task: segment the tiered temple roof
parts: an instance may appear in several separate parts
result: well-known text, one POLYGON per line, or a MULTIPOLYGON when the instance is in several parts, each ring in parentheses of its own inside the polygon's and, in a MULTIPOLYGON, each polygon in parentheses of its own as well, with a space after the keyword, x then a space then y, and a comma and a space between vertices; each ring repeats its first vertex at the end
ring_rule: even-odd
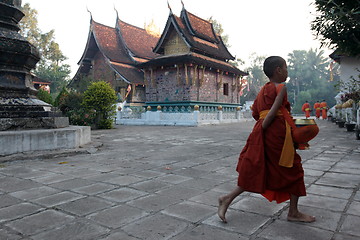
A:
POLYGON ((154 52, 159 54, 160 56, 140 65, 144 68, 152 66, 159 66, 179 63, 196 63, 233 73, 239 75, 248 75, 227 62, 236 59, 230 54, 220 36, 215 33, 212 23, 206 20, 200 18, 189 12, 183 8, 180 17, 174 15, 171 10, 168 19, 162 34, 154 49, 154 52), (189 49, 187 52, 181 52, 166 54, 165 49, 167 42, 171 39, 175 32, 179 36, 189 49))
POLYGON ((158 55, 152 52, 152 48, 158 40, 158 38, 146 32, 147 31, 124 22, 117 18, 116 27, 114 28, 98 23, 91 18, 88 39, 83 55, 78 63, 80 66, 73 80, 74 82, 81 77, 81 74, 88 74, 92 66, 92 61, 97 53, 101 53, 104 57, 109 65, 116 73, 120 75, 123 80, 129 83, 134 83, 143 84, 143 72, 135 66, 157 56, 158 55))
POLYGON ((180 17, 173 14, 171 10, 163 32, 159 38, 149 33, 144 29, 134 26, 123 21, 117 17, 115 28, 109 27, 96 22, 91 18, 91 25, 85 50, 78 64, 80 65, 78 71, 72 81, 75 81, 81 78, 81 74, 85 74, 89 73, 92 67, 92 61, 96 55, 100 52, 104 57, 109 66, 127 83, 133 83, 144 84, 144 76, 143 69, 174 64, 189 63, 201 64, 205 66, 214 68, 229 72, 238 75, 248 75, 227 62, 235 59, 228 51, 220 36, 215 33, 213 26, 209 21, 202 19, 187 11, 183 7, 180 17), (165 53, 165 46, 176 34, 183 43, 186 49, 181 52, 165 53))

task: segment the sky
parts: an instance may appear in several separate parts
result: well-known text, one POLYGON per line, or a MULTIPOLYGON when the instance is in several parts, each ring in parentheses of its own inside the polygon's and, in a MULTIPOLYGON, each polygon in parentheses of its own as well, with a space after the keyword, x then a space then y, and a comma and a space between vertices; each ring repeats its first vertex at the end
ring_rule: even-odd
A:
MULTIPOLYGON (((222 25, 225 34, 229 36, 230 51, 232 55, 245 61, 245 66, 249 66, 251 54, 255 53, 259 56, 279 55, 286 59, 288 54, 294 50, 320 49, 325 51, 325 56, 330 54, 331 50, 324 48, 320 48, 320 42, 316 40, 310 28, 310 24, 316 13, 311 0, 202 0, 182 0, 187 11, 205 19, 212 17, 222 25)), ((62 52, 68 59, 65 63, 69 64, 72 70, 71 77, 76 73, 78 66, 77 64, 81 57, 85 48, 88 36, 90 24, 90 11, 94 20, 99 23, 115 28, 116 18, 116 9, 121 20, 144 29, 144 24, 153 20, 162 32, 169 15, 167 0, 65 0, 58 1, 41 0, 23 0, 22 4, 29 3, 30 7, 38 11, 38 25, 43 33, 55 29, 55 40, 59 45, 62 52)), ((181 0, 168 0, 173 13, 179 17, 182 7, 181 0)))

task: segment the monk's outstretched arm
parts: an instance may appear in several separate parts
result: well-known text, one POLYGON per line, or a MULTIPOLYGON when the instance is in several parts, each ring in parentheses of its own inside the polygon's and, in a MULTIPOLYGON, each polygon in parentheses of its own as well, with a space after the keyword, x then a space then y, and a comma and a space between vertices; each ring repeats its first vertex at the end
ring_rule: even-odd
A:
POLYGON ((283 86, 280 92, 276 97, 274 102, 270 110, 266 116, 262 124, 262 128, 265 130, 271 123, 276 115, 282 104, 286 91, 286 86, 283 86))

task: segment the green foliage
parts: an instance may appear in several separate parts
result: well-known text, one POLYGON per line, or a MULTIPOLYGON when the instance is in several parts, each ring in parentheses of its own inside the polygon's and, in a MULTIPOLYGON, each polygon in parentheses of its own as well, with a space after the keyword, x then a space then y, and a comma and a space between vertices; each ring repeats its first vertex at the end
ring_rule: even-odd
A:
POLYGON ((85 109, 90 110, 95 110, 96 117, 95 122, 95 128, 112 128, 113 118, 115 114, 116 107, 115 103, 117 98, 115 92, 109 84, 103 81, 101 81, 92 83, 89 87, 84 93, 82 105, 85 109))
POLYGON ((81 104, 83 100, 83 97, 81 93, 78 93, 73 91, 69 92, 65 91, 62 91, 58 96, 58 103, 57 107, 64 113, 66 114, 70 111, 74 110, 76 111, 82 108, 81 104))
POLYGON ((229 35, 225 34, 222 26, 217 20, 211 17, 207 20, 211 23, 212 23, 214 30, 216 34, 221 36, 222 40, 227 48, 231 47, 229 43, 229 35))
POLYGON ((341 52, 349 56, 357 56, 360 52, 360 0, 315 0, 315 5, 317 13, 315 20, 312 21, 311 30, 315 32, 317 38, 321 41, 323 45, 336 48, 341 52))
MULTIPOLYGON (((325 52, 311 49, 309 51, 301 50, 295 50, 291 53, 288 54, 288 60, 287 58, 288 66, 289 82, 287 83, 288 95, 288 101, 293 105, 292 111, 295 113, 301 113, 301 105, 307 100, 311 105, 318 100, 320 101, 325 100, 330 105, 335 104, 335 100, 336 90, 334 86, 337 81, 330 82, 329 60, 328 62, 323 55, 325 52)), ((335 75, 334 80, 337 80, 339 77, 334 70, 335 75)))
POLYGON ((52 92, 55 97, 65 84, 66 85, 69 79, 70 69, 70 65, 62 63, 67 59, 63 54, 59 46, 55 41, 55 32, 56 31, 52 30, 46 33, 42 33, 38 26, 38 22, 37 18, 38 12, 34 9, 31 8, 29 3, 27 3, 21 8, 25 15, 24 18, 20 21, 19 25, 21 29, 20 33, 31 43, 37 48, 40 53, 41 58, 34 71, 36 75, 40 78, 45 80, 51 82, 50 87, 52 92))
POLYGON ((268 81, 268 79, 264 73, 263 70, 263 63, 265 59, 265 56, 257 56, 254 52, 250 57, 250 67, 244 70, 250 74, 246 77, 248 81, 249 87, 248 86, 249 90, 250 91, 244 90, 244 94, 241 98, 240 96, 241 103, 245 103, 245 101, 251 101, 255 99, 257 94, 260 90, 263 85, 268 81))
POLYGON ((54 106, 58 107, 61 102, 62 104, 65 100, 64 99, 69 95, 69 91, 65 88, 67 87, 63 87, 61 91, 59 93, 55 99, 54 104, 54 106))
POLYGON ((81 104, 83 100, 83 95, 80 93, 72 91, 69 91, 64 87, 57 97, 55 101, 57 104, 56 106, 62 111, 64 115, 68 117, 71 125, 89 126, 93 126, 95 122, 96 115, 94 110, 85 109, 81 104))
POLYGON ((73 81, 69 84, 71 88, 79 92, 84 93, 91 84, 92 83, 97 81, 90 75, 88 76, 82 76, 81 78, 74 81, 73 81))
POLYGON ((51 94, 46 91, 42 89, 39 89, 37 95, 37 97, 38 99, 43 101, 52 105, 53 104, 53 100, 51 94))

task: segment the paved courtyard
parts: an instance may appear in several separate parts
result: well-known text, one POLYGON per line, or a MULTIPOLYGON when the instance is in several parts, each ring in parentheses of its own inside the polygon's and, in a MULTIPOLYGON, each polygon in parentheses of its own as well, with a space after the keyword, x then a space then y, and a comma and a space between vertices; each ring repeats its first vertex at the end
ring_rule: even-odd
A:
POLYGON ((318 121, 320 133, 311 143, 311 150, 299 151, 303 159, 308 196, 299 199, 300 209, 316 216, 318 221, 310 224, 295 223, 286 221, 288 202, 281 204, 269 203, 259 195, 247 193, 238 198, 230 208, 227 217, 229 224, 221 223, 216 214, 218 197, 232 189, 236 185, 237 173, 235 169, 238 156, 254 123, 250 121, 241 123, 195 127, 125 126, 116 126, 116 129, 91 131, 93 143, 75 151, 62 151, 20 154, 1 158, 0 171, 0 239, 53 240, 91 239, 116 240, 162 239, 179 240, 235 239, 246 240, 250 239, 325 240, 351 240, 360 239, 360 141, 356 140, 354 135, 328 121, 318 121))

